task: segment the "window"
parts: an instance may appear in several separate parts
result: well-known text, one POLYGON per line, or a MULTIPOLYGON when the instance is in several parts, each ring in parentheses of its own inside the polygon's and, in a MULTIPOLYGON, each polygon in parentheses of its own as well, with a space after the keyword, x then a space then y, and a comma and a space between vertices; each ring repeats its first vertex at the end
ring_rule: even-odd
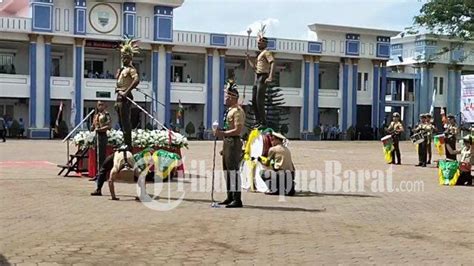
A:
POLYGON ((443 95, 444 91, 444 79, 445 78, 441 77, 439 79, 439 94, 442 95, 443 95))
POLYGON ((360 71, 358 74, 358 85, 357 90, 360 91, 362 90, 362 85, 363 83, 362 78, 362 74, 360 71))
POLYGON ((14 118, 14 105, 0 105, 0 115, 1 117, 10 118, 14 118))
POLYGON ((363 73, 359 72, 358 75, 358 91, 367 91, 368 89, 368 73, 366 72, 363 73))
POLYGON ((54 58, 52 59, 51 72, 51 76, 55 76, 56 77, 60 76, 60 58, 54 58))
POLYGON ((0 54, 0 73, 7 74, 16 74, 15 67, 13 63, 13 58, 14 58, 13 54, 0 54))
POLYGON ((175 65, 171 66, 171 78, 172 82, 183 82, 183 66, 173 66, 175 65))
POLYGON ((368 90, 369 80, 369 73, 364 73, 364 91, 367 91, 368 90))
POLYGON ((104 72, 104 62, 103 60, 91 59, 86 59, 84 63, 85 68, 84 73, 85 77, 88 78, 100 78, 100 76, 103 76, 104 72))

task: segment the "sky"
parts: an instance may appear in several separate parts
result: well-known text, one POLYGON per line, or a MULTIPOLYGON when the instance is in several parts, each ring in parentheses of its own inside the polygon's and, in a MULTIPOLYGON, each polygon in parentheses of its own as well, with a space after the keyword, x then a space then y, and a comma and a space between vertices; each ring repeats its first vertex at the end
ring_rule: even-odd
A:
POLYGON ((314 23, 318 23, 349 26, 375 28, 401 31, 412 24, 414 16, 418 14, 421 7, 426 0, 184 0, 184 5, 174 10, 174 30, 182 30, 245 35, 248 28, 252 29, 252 35, 256 34, 262 22, 267 25, 266 36, 291 39, 316 40, 315 35, 309 30, 307 26, 314 23))

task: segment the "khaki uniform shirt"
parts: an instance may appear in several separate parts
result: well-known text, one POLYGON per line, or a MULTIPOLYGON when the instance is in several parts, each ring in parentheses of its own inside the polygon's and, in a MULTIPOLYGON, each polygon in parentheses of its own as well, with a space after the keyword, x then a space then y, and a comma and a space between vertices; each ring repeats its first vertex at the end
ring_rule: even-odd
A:
POLYGON ((124 68, 120 73, 118 77, 116 90, 119 91, 123 91, 127 90, 135 78, 138 78, 138 74, 135 68, 133 67, 124 67, 124 68))
POLYGON ((271 52, 265 49, 261 52, 260 53, 257 58, 256 69, 256 73, 259 74, 265 73, 269 74, 270 72, 270 67, 272 62, 274 62, 274 58, 271 52))
POLYGON ((240 125, 240 126, 244 127, 245 119, 245 113, 243 109, 238 105, 229 108, 229 110, 227 114, 225 123, 224 128, 226 130, 230 130, 235 128, 235 127, 240 125))
POLYGON ((403 125, 399 120, 398 122, 392 121, 389 126, 387 130, 389 131, 387 132, 398 134, 404 130, 403 125))
MULTIPOLYGON (((96 129, 111 125, 111 118, 110 114, 106 111, 98 113, 97 113, 94 118, 94 128, 96 129)), ((104 130, 103 132, 105 132, 104 130)))
POLYGON ((294 168, 291 156, 291 154, 288 148, 283 146, 284 145, 279 144, 279 145, 274 146, 269 149, 268 157, 269 161, 274 160, 274 169, 277 170, 285 170, 294 171, 294 168))

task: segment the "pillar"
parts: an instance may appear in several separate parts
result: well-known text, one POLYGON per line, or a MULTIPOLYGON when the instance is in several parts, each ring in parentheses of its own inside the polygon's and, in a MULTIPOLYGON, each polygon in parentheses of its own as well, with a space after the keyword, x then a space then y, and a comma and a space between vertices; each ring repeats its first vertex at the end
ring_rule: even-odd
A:
POLYGON ((51 66, 52 62, 51 51, 51 42, 53 37, 49 35, 48 36, 44 36, 44 43, 45 41, 44 48, 44 86, 45 90, 44 103, 45 108, 44 111, 44 127, 47 128, 51 126, 50 120, 51 120, 50 114, 51 90, 51 66))
POLYGON ((304 68, 303 85, 303 117, 303 121, 302 132, 308 132, 309 130, 308 119, 309 121, 309 110, 310 106, 309 99, 310 75, 310 65, 312 60, 311 56, 304 56, 303 59, 304 68))
POLYGON ((421 65, 415 63, 414 67, 415 71, 414 88, 414 103, 413 118, 413 122, 416 123, 419 119, 419 115, 421 112, 421 99, 420 101, 421 95, 421 65))
POLYGON ((455 69, 455 90, 454 107, 453 114, 457 116, 460 114, 461 110, 461 80, 462 70, 462 66, 458 65, 455 69))
POLYGON ((82 92, 83 80, 84 74, 83 76, 84 50, 84 39, 80 38, 75 38, 74 61, 74 74, 75 84, 74 93, 72 101, 72 111, 75 115, 74 116, 74 122, 72 126, 78 125, 82 121, 83 117, 83 101, 82 92))
POLYGON ((314 127, 319 126, 320 122, 319 107, 319 88, 320 90, 319 83, 319 67, 320 57, 318 56, 313 56, 313 68, 314 84, 313 88, 314 92, 313 97, 313 125, 314 127))
POLYGON ((380 70, 381 79, 380 90, 380 97, 379 116, 379 125, 383 124, 385 120, 385 109, 386 103, 385 99, 387 90, 387 70, 386 65, 387 61, 382 61, 382 64, 380 70))
POLYGON ((359 59, 352 59, 352 98, 351 107, 352 105, 351 111, 352 109, 350 124, 355 127, 357 123, 357 99, 358 79, 358 63, 359 59))
POLYGON ((377 128, 380 126, 379 123, 379 71, 380 61, 376 60, 372 60, 373 66, 373 83, 372 104, 372 128, 377 128))
POLYGON ((35 128, 36 126, 36 79, 37 81, 36 65, 37 43, 38 35, 34 34, 30 34, 29 37, 30 41, 29 50, 29 60, 30 82, 30 87, 29 110, 29 124, 30 128, 35 128))
MULTIPOLYGON (((159 59, 159 45, 157 44, 153 44, 151 45, 152 49, 152 66, 151 64, 152 71, 151 75, 152 89, 152 97, 157 100, 158 91, 159 85, 158 87, 159 59)), ((158 104, 155 100, 152 103, 152 112, 153 116, 157 119, 159 119, 157 116, 158 104)))
POLYGON ((218 120, 220 125, 223 125, 224 121, 224 114, 225 110, 224 101, 224 94, 225 74, 225 54, 226 50, 224 49, 218 49, 219 57, 219 88, 218 86, 219 95, 218 102, 219 106, 218 111, 219 109, 218 116, 219 120, 218 120))
MULTIPOLYGON (((433 84, 432 67, 433 69, 434 64, 430 63, 431 64, 427 64, 426 68, 427 72, 427 84, 426 82, 427 87, 426 91, 427 99, 427 108, 426 112, 429 112, 431 109, 431 105, 434 104, 433 99, 433 95, 434 91, 433 90, 434 88, 432 84, 433 84)), ((437 93, 439 94, 439 90, 437 93)))
POLYGON ((342 119, 341 128, 344 133, 348 128, 348 111, 350 107, 349 104, 348 97, 349 92, 348 88, 349 78, 349 67, 346 59, 342 58, 341 60, 342 74, 342 109, 341 107, 342 115, 342 119))
POLYGON ((206 91, 205 120, 205 125, 207 130, 211 130, 213 121, 212 119, 213 101, 212 102, 213 96, 212 86, 213 80, 213 71, 214 49, 212 48, 208 48, 206 49, 207 53, 206 62, 207 60, 206 69, 206 87, 206 91))
POLYGON ((165 75, 164 80, 165 78, 165 88, 164 86, 165 92, 164 99, 165 99, 164 103, 165 107, 165 119, 164 124, 168 126, 169 128, 169 124, 171 120, 171 69, 172 51, 172 47, 174 46, 168 45, 164 45, 165 49, 165 69, 166 67, 165 75))

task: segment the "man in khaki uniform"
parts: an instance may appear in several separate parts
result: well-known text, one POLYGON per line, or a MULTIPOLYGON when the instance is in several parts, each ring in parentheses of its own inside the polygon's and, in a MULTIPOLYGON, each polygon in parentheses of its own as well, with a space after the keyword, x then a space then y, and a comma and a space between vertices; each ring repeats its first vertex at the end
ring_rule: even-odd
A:
POLYGON ((261 28, 259 35, 258 44, 258 48, 260 52, 257 58, 256 64, 251 61, 248 53, 247 55, 247 59, 250 65, 254 70, 256 74, 255 83, 253 87, 252 96, 252 105, 255 118, 257 122, 254 126, 256 128, 263 126, 264 128, 266 125, 265 100, 266 94, 266 89, 269 83, 273 82, 274 64, 274 58, 271 52, 267 50, 268 39, 265 37, 263 37, 264 32, 264 28, 261 28))
MULTIPOLYGON (((425 135, 424 140, 422 143, 418 144, 418 152, 419 162, 417 166, 426 167, 427 157, 427 138, 425 135)), ((426 114, 421 114, 420 117, 420 122, 416 127, 414 130, 416 133, 422 132, 424 135, 428 129, 426 123, 426 118, 427 118, 426 114)))
POLYGON ((436 128, 434 124, 433 123, 432 115, 429 113, 427 113, 426 116, 427 116, 426 123, 427 130, 428 134, 427 141, 427 164, 431 164, 432 156, 432 146, 433 134, 436 130, 436 128))
POLYGON ((239 170, 239 165, 242 158, 242 142, 240 138, 245 122, 245 113, 238 103, 239 94, 237 89, 237 85, 230 81, 229 80, 226 87, 225 104, 227 108, 223 129, 216 129, 213 134, 217 137, 223 137, 223 149, 222 153, 223 157, 223 168, 226 176, 227 198, 219 205, 227 205, 226 208, 239 208, 243 206, 241 199, 241 182, 239 170))
POLYGON ((451 153, 448 147, 449 145, 451 150, 456 150, 456 140, 458 132, 458 128, 456 123, 455 116, 451 114, 448 114, 448 125, 447 125, 444 133, 446 137, 446 142, 445 146, 446 156, 447 159, 456 160, 457 158, 456 154, 451 153))
POLYGON ((392 135, 394 149, 392 152, 392 160, 391 164, 395 164, 395 161, 399 166, 401 163, 401 155, 399 147, 400 134, 405 131, 403 125, 400 120, 400 115, 398 112, 394 112, 393 115, 393 120, 390 124, 387 130, 388 133, 392 135), (396 161, 397 158, 397 163, 396 161))
MULTIPOLYGON (((97 170, 101 167, 106 157, 106 147, 108 142, 107 131, 111 129, 111 115, 107 112, 105 103, 101 101, 97 101, 97 108, 96 106, 97 111, 94 116, 92 125, 91 130, 96 132, 97 146, 96 144, 97 164, 97 170)), ((98 178, 98 174, 89 180, 94 181, 98 178)))
POLYGON ((138 86, 139 82, 139 77, 137 72, 132 63, 133 55, 138 53, 139 50, 134 41, 128 38, 122 46, 121 45, 122 68, 118 69, 116 74, 117 82, 116 91, 117 95, 115 107, 119 118, 119 123, 124 135, 124 143, 128 149, 132 149, 131 124, 131 119, 130 115, 131 109, 131 102, 127 98, 127 97, 133 100, 132 90, 138 86))
POLYGON ((283 143, 286 139, 284 135, 272 131, 271 142, 272 146, 269 150, 267 158, 263 157, 259 157, 258 160, 267 166, 271 167, 271 169, 265 171, 264 175, 264 179, 268 180, 270 184, 268 186, 271 191, 266 193, 272 195, 284 194, 292 197, 295 193, 294 186, 294 173, 295 169, 290 151, 283 143))

